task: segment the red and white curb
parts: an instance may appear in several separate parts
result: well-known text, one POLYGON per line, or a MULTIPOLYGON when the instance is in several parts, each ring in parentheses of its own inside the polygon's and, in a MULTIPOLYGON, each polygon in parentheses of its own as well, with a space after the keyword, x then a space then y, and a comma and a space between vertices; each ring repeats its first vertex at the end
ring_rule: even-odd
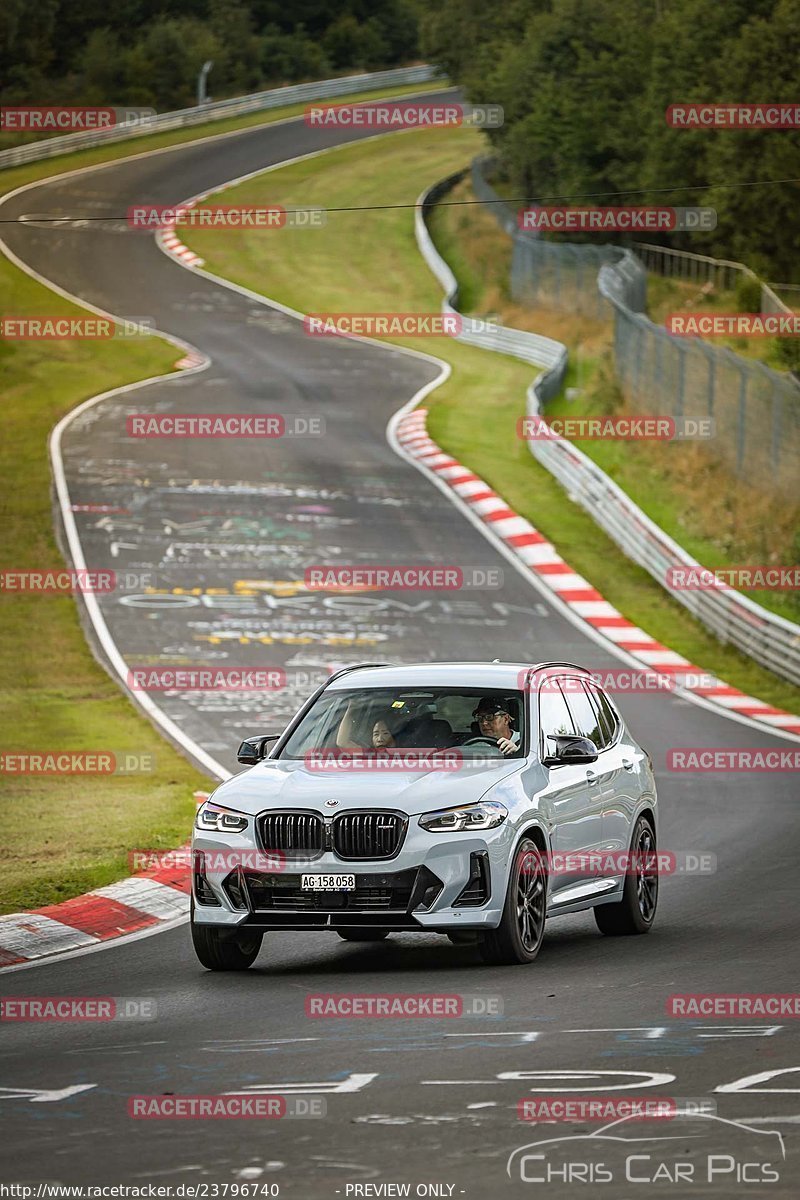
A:
POLYGON ((180 359, 174 364, 177 369, 189 369, 201 366, 206 363, 206 357, 198 352, 192 351, 180 359))
MULTIPOLYGON (((163 856, 169 865, 156 867, 69 900, 34 910, 0 916, 0 968, 19 965, 71 951, 82 950, 131 934, 139 934, 182 919, 188 915, 190 902, 190 848, 188 844, 163 856)), ((197 807, 209 796, 207 792, 194 792, 197 807)))
POLYGON ((31 911, 0 916, 0 967, 16 965, 68 951, 87 948, 110 940, 156 927, 183 917, 188 913, 190 878, 187 847, 187 865, 140 874, 63 902, 31 911))
POLYGON ((695 695, 727 712, 744 716, 769 728, 800 735, 800 718, 748 695, 718 679, 654 639, 623 616, 585 579, 571 568, 544 535, 517 513, 483 480, 441 449, 429 436, 426 429, 427 409, 417 407, 400 419, 394 432, 403 450, 454 492, 526 566, 532 573, 598 635, 604 637, 648 669, 670 676, 676 687, 695 695))
MULTIPOLYGON (((204 260, 181 242, 175 232, 175 222, 172 222, 159 231, 156 236, 158 244, 171 256, 189 266, 204 266, 204 260)), ((197 201, 190 200, 181 204, 181 208, 192 208, 197 201)))
MULTIPOLYGON (((157 244, 169 255, 185 265, 192 267, 200 267, 204 265, 204 260, 179 240, 175 232, 175 222, 166 226, 156 234, 157 244)), ((205 363, 205 355, 192 351, 174 364, 177 369, 190 369, 205 363)), ((181 207, 186 208, 193 207, 196 201, 183 202, 181 207)))

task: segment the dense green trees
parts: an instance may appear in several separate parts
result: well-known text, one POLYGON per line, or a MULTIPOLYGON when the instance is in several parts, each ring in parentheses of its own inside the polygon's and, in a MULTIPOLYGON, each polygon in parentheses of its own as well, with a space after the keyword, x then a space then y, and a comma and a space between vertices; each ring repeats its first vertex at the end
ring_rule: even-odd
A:
POLYGON ((198 70, 206 58, 215 61, 208 85, 215 98, 351 70, 371 70, 423 58, 441 64, 474 102, 502 104, 506 124, 490 134, 504 174, 518 195, 572 198, 599 192, 620 193, 612 202, 704 204, 717 208, 720 223, 714 234, 676 236, 671 244, 741 258, 772 278, 790 279, 800 263, 800 223, 796 220, 799 186, 748 187, 752 181, 800 177, 800 131, 687 131, 670 128, 665 119, 667 105, 687 101, 799 101, 800 0, 493 0, 294 0, 139 0, 36 0, 5 0, 0 9, 0 103, 142 105, 162 110, 193 104, 198 70))
POLYGON ((503 104, 506 125, 490 134, 503 172, 517 195, 572 197, 600 192, 620 192, 605 203, 705 204, 717 208, 720 223, 714 234, 673 237, 670 244, 745 260, 771 278, 792 280, 800 263, 800 223, 797 219, 799 186, 740 187, 752 181, 800 177, 800 131, 687 131, 670 128, 664 116, 668 104, 697 101, 800 102, 800 0, 549 0, 508 0, 490 9, 474 0, 432 0, 422 19, 422 50, 429 61, 440 62, 476 102, 503 104))
POLYGON ((215 98, 348 71, 373 70, 413 61, 417 54, 417 0, 295 0, 289 5, 273 0, 118 0, 112 5, 100 0, 7 0, 0 6, 0 104, 78 104, 139 105, 165 110, 193 104, 198 71, 207 58, 215 61, 208 85, 215 98))

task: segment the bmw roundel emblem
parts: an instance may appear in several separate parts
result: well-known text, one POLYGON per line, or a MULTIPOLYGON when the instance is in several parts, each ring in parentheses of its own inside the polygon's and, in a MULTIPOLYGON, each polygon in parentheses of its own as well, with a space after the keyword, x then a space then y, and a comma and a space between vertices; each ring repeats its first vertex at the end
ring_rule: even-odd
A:
POLYGON ((337 806, 340 802, 336 799, 330 799, 325 802, 326 806, 333 807, 337 806))

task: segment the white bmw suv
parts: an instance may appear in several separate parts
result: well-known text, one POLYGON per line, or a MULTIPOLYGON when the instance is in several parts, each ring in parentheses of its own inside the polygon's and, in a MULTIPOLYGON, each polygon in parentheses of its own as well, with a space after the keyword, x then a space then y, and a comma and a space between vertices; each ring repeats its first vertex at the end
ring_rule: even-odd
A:
POLYGON ((266 932, 328 929, 351 941, 377 941, 396 931, 439 933, 458 943, 475 943, 490 963, 528 963, 537 958, 547 918, 591 908, 603 934, 646 933, 654 921, 658 893, 656 788, 650 758, 632 737, 613 702, 585 669, 566 663, 521 664, 468 662, 401 666, 367 665, 340 670, 315 692, 280 735, 249 737, 239 748, 238 761, 251 767, 222 784, 198 811, 193 838, 191 931, 197 957, 210 970, 242 970, 254 963, 266 932))

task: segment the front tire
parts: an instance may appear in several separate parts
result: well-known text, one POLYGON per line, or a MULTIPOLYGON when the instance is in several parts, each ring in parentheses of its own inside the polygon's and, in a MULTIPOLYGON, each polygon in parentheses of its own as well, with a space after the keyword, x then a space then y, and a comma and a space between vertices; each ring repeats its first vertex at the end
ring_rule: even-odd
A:
POLYGON ((523 838, 516 848, 500 925, 484 935, 479 945, 481 955, 485 962, 494 965, 526 964, 535 961, 543 940, 546 914, 547 878, 544 859, 541 850, 531 839, 523 838))
POLYGON ((655 918, 658 895, 658 871, 655 859, 656 849, 655 831, 647 817, 640 817, 635 826, 631 846, 631 853, 636 855, 635 869, 626 874, 622 899, 619 903, 598 905, 594 910, 595 920, 600 931, 607 936, 627 936, 649 932, 655 918), (653 862, 648 862, 649 855, 653 855, 653 862))
POLYGON ((203 967, 212 971, 240 971, 248 969, 254 962, 261 948, 263 933, 249 930, 233 937, 228 931, 217 927, 196 924, 192 920, 191 927, 192 942, 197 957, 203 967))

